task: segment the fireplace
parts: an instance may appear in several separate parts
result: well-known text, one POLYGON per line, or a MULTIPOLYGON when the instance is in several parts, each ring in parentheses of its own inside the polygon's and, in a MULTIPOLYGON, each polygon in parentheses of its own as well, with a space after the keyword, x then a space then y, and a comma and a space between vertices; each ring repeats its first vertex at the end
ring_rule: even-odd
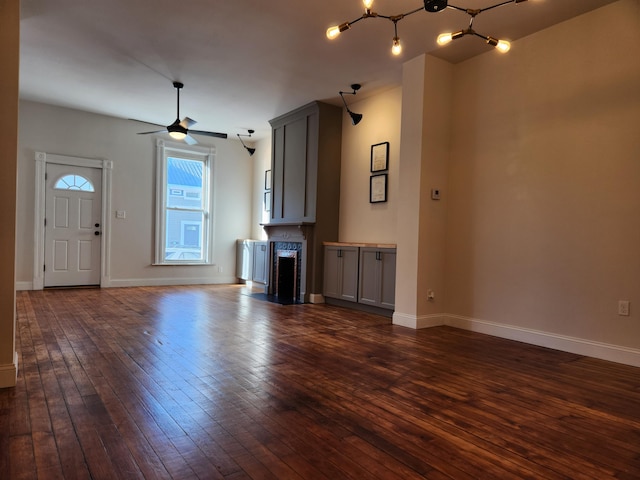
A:
POLYGON ((269 283, 265 288, 265 293, 286 301, 290 299, 297 303, 313 302, 314 298, 309 291, 311 283, 310 279, 313 272, 313 266, 309 261, 313 246, 313 225, 290 224, 286 225, 265 224, 264 227, 267 232, 270 246, 269 250, 271 258, 269 272, 269 283))
POLYGON ((287 301, 292 300, 297 300, 298 298, 300 279, 298 275, 298 250, 277 250, 275 252, 275 256, 276 263, 274 271, 275 275, 274 280, 275 290, 275 294, 279 299, 287 301))

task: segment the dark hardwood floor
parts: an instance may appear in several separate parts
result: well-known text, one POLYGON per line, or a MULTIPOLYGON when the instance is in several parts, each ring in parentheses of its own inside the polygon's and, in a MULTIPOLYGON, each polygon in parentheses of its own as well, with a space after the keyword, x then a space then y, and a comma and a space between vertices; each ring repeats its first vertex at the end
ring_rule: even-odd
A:
POLYGON ((20 357, 18 387, 0 390, 0 479, 390 479, 640 479, 640 369, 445 327, 417 331, 391 325, 387 318, 324 305, 278 305, 251 297, 249 288, 240 286, 186 287, 32 291, 18 292, 17 347, 20 357))

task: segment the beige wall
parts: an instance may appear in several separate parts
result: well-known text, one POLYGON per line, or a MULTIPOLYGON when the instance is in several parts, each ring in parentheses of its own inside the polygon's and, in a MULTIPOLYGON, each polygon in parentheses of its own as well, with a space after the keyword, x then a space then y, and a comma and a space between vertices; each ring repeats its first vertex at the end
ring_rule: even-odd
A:
POLYGON ((271 170, 271 137, 261 140, 253 144, 256 150, 252 158, 254 169, 253 188, 252 229, 250 238, 258 240, 266 240, 268 236, 260 224, 269 222, 269 213, 264 210, 265 176, 265 171, 271 170))
POLYGON ((339 240, 345 242, 396 243, 396 219, 398 204, 398 191, 400 156, 400 121, 402 88, 395 88, 361 101, 354 101, 350 98, 349 108, 355 112, 363 114, 363 119, 357 126, 353 126, 345 109, 343 112, 342 155, 340 202, 339 240), (369 204, 369 193, 371 145, 389 141, 388 200, 384 203, 369 204))
POLYGON ((215 228, 213 240, 215 266, 153 266, 155 187, 155 137, 151 135, 140 136, 135 133, 144 130, 144 125, 136 122, 21 100, 18 161, 18 231, 19 235, 17 275, 18 288, 30 288, 33 276, 35 152, 53 153, 70 156, 105 159, 113 162, 112 180, 111 230, 109 234, 111 246, 109 268, 110 282, 107 286, 158 285, 204 283, 235 283, 235 243, 237 238, 246 238, 251 235, 253 196, 253 157, 249 156, 238 140, 231 137, 227 140, 199 138, 200 145, 215 147, 214 178, 215 199, 214 214, 215 228), (126 219, 115 219, 115 210, 126 210, 126 219))
POLYGON ((488 322, 555 335, 640 349, 640 55, 640 0, 623 0, 515 42, 510 53, 503 57, 490 52, 455 67, 453 137, 450 170, 446 264, 446 312, 458 316, 460 324, 473 325, 488 322), (617 316, 617 300, 631 300, 631 316, 617 316))
POLYGON ((16 236, 16 167, 18 99, 19 69, 19 17, 20 7, 19 0, 0 0, 0 63, 2 67, 2 74, 0 78, 0 103, 2 114, 0 118, 0 142, 3 147, 0 154, 0 162, 2 166, 2 173, 0 177, 0 226, 0 250, 3 256, 2 268, 0 268, 0 388, 14 386, 16 381, 17 369, 17 359, 15 353, 15 258, 16 236))

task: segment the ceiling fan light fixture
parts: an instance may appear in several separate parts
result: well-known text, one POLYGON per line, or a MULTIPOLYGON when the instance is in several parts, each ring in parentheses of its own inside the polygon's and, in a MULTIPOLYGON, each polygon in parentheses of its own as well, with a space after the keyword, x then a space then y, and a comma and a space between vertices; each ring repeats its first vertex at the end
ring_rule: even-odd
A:
POLYGON ((173 131, 169 132, 170 137, 177 140, 182 140, 186 137, 186 133, 178 131, 173 131))
MULTIPOLYGON (((173 85, 176 90, 176 105, 177 115, 175 121, 171 124, 167 126, 162 130, 145 132, 139 132, 138 134, 147 135, 145 134, 169 133, 170 137, 176 140, 181 140, 190 145, 194 145, 198 143, 196 139, 190 135, 190 133, 207 136, 226 139, 228 134, 224 133, 214 132, 199 130, 192 130, 189 128, 198 122, 188 117, 185 117, 180 121, 180 90, 185 86, 180 82, 174 81, 173 85)), ((152 125, 163 126, 158 124, 154 124, 152 125)), ((150 122, 142 122, 146 123, 150 122)))

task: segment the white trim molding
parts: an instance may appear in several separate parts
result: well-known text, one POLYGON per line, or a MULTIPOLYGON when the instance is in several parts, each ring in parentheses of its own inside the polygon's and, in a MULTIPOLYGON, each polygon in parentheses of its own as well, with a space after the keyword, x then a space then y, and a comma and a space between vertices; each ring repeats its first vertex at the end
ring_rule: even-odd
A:
POLYGON ((444 325, 442 314, 417 316, 395 312, 393 312, 392 321, 393 324, 415 329, 421 329, 444 325))
POLYGON ((309 302, 313 304, 321 304, 325 303, 325 299, 323 295, 321 294, 313 294, 313 293, 309 295, 309 302))
POLYGON ((624 364, 640 367, 640 350, 611 344, 573 337, 526 328, 503 324, 456 315, 446 315, 445 325, 527 343, 539 346, 624 364))
POLYGON ((136 287, 171 286, 192 285, 208 285, 231 284, 237 284, 237 277, 217 277, 207 276, 209 277, 191 278, 178 278, 174 277, 156 278, 119 279, 111 279, 109 287, 115 288, 136 287))
POLYGON ((44 221, 45 209, 46 185, 45 177, 46 171, 46 164, 50 163, 102 169, 102 205, 101 266, 101 287, 109 286, 110 280, 110 245, 111 217, 109 213, 111 209, 111 193, 113 162, 108 160, 76 157, 40 152, 35 152, 35 189, 34 235, 33 280, 31 286, 33 290, 42 290, 44 286, 44 274, 43 267, 44 263, 45 233, 44 221))
POLYGON ((637 349, 579 338, 548 332, 451 314, 426 315, 418 317, 395 312, 393 316, 393 324, 418 329, 440 326, 447 326, 490 335, 506 339, 518 341, 538 346, 633 366, 640 367, 640 349, 637 349))
POLYGON ((15 387, 17 383, 18 363, 18 354, 14 352, 14 361, 12 364, 0 365, 0 388, 4 388, 15 387))

